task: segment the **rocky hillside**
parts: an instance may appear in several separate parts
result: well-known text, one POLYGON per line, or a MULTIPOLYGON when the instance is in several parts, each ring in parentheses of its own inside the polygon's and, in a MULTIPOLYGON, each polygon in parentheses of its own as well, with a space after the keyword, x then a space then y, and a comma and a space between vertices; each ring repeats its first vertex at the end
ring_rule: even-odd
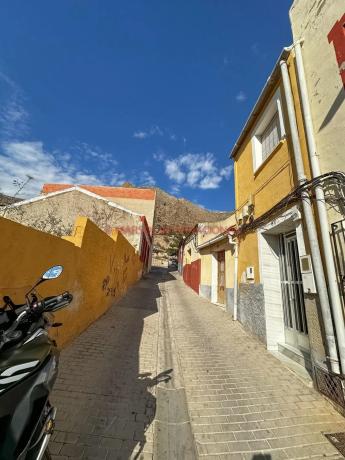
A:
POLYGON ((168 248, 175 245, 183 234, 189 233, 194 226, 199 222, 214 221, 228 217, 231 212, 224 212, 210 211, 199 206, 183 198, 178 198, 165 192, 159 188, 155 188, 156 192, 156 209, 154 249, 154 263, 165 265, 169 259, 168 248))

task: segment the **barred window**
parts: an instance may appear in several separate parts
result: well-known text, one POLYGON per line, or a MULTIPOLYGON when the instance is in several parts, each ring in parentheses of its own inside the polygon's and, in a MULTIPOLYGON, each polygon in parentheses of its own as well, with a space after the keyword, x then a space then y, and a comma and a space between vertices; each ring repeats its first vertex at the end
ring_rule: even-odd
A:
POLYGON ((279 143, 280 139, 281 139, 280 126, 278 112, 276 112, 272 119, 268 124, 261 136, 262 154, 262 161, 264 161, 272 152, 279 143))

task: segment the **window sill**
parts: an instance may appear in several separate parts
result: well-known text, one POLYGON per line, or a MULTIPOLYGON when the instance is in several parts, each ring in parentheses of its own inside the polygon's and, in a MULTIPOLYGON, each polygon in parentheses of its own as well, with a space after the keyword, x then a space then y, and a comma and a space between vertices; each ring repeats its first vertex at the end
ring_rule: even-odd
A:
POLYGON ((281 146, 286 142, 286 138, 284 136, 279 142, 269 155, 255 170, 253 174, 254 174, 254 177, 256 177, 266 165, 270 160, 275 153, 279 150, 280 150, 281 146))

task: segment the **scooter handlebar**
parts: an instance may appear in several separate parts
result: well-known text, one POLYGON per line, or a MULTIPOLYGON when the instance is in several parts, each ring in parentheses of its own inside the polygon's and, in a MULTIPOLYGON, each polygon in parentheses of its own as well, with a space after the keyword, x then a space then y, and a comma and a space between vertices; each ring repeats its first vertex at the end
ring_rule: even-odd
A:
POLYGON ((72 294, 67 291, 59 295, 52 297, 48 297, 46 298, 42 301, 43 311, 54 311, 64 307, 68 305, 73 299, 73 298, 72 294))

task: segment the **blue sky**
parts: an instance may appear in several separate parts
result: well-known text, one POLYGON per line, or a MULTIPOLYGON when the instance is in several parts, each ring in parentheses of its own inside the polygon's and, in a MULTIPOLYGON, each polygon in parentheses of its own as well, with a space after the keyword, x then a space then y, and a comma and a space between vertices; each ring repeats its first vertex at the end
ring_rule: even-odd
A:
POLYGON ((210 209, 228 210, 234 207, 233 174, 228 154, 240 131, 282 48, 292 43, 288 12, 291 0, 236 1, 232 0, 101 0, 61 0, 57 2, 4 0, 0 7, 0 192, 12 194, 18 189, 12 182, 26 180, 26 174, 33 177, 23 190, 22 196, 36 196, 44 182, 64 182, 117 185, 128 179, 138 185, 156 185, 171 193, 189 199, 210 209))

